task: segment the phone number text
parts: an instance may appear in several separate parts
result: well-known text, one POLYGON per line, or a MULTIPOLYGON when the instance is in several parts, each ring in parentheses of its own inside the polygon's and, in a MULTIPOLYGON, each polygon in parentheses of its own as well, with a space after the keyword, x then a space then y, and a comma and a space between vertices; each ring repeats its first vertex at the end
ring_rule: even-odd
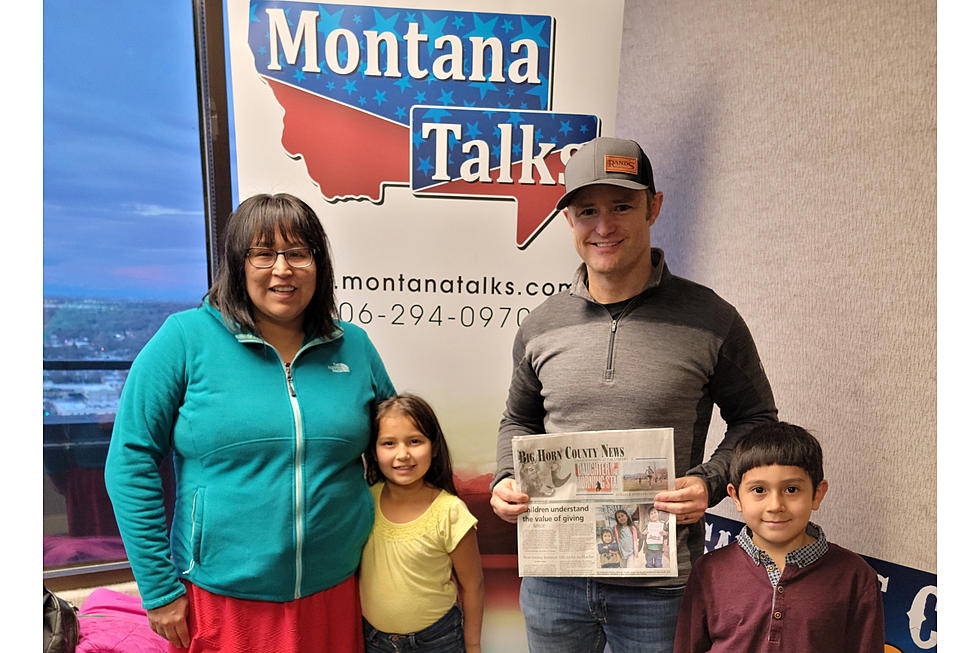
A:
POLYGON ((429 306, 395 303, 386 308, 371 307, 368 303, 345 302, 338 305, 339 318, 344 321, 364 325, 378 321, 385 322, 394 326, 412 326, 427 325, 440 326, 457 324, 467 328, 502 328, 510 326, 518 326, 531 310, 526 307, 500 307, 463 305, 457 308, 445 308, 441 305, 429 306))

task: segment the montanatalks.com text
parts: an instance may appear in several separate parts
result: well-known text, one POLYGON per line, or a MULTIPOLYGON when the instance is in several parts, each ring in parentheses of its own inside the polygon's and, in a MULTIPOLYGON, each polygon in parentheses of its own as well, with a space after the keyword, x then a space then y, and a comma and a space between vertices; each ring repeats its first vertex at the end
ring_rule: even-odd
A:
POLYGON ((566 282, 547 282, 530 281, 520 284, 510 280, 499 279, 494 276, 485 276, 477 278, 463 278, 460 274, 455 278, 426 278, 406 276, 400 273, 398 276, 379 276, 342 275, 337 289, 343 291, 389 292, 446 295, 526 296, 549 296, 568 289, 571 285, 566 282))

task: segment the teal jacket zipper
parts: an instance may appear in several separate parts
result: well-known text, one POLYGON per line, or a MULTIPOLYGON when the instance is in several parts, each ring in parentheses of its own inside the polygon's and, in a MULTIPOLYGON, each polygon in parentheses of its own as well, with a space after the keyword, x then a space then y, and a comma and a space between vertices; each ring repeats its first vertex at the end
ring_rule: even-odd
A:
POLYGON ((295 566, 294 599, 300 599, 302 595, 304 530, 303 517, 305 511, 303 462, 305 442, 302 416, 293 380, 293 366, 303 352, 310 347, 322 341, 330 340, 332 338, 318 338, 304 344, 295 355, 291 363, 284 362, 278 352, 271 344, 256 336, 244 334, 240 334, 236 337, 241 341, 249 341, 261 343, 271 348, 278 358, 284 370, 288 396, 294 419, 294 532, 296 541, 295 566))

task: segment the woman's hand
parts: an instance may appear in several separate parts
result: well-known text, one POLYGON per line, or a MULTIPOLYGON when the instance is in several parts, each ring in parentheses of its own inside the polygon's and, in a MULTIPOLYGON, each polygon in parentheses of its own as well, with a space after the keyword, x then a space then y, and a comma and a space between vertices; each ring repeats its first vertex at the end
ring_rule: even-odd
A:
POLYGON ((159 635, 165 638, 177 648, 187 648, 191 642, 187 622, 188 598, 184 595, 165 605, 147 611, 147 615, 151 629, 159 635))

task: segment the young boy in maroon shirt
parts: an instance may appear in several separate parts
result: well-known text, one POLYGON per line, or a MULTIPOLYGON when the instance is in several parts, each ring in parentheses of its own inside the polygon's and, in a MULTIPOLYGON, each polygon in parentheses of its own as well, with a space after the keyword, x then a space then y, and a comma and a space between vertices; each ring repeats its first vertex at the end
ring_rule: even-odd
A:
POLYGON ((815 438, 801 427, 781 422, 761 425, 739 441, 731 458, 728 492, 747 523, 734 543, 702 556, 693 567, 680 607, 674 646, 674 653, 784 651, 788 652, 881 653, 884 649, 883 607, 876 573, 859 555, 827 541, 821 528, 809 521, 811 511, 817 510, 829 487, 823 476, 821 447, 815 438))

